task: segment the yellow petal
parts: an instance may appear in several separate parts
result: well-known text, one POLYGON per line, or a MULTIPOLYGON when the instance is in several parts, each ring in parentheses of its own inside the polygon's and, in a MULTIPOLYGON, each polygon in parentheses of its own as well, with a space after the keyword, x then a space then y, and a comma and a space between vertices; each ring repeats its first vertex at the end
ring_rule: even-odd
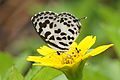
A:
POLYGON ((72 48, 76 47, 78 45, 76 44, 78 43, 74 42, 69 46, 72 48))
POLYGON ((83 57, 83 60, 92 56, 95 56, 101 53, 110 47, 114 45, 112 44, 108 44, 110 45, 106 45, 100 46, 94 49, 83 57))
POLYGON ((52 57, 51 55, 51 58, 47 57, 35 56, 29 56, 27 59, 27 61, 30 61, 37 62, 32 65, 36 65, 47 66, 57 68, 61 68, 65 66, 72 66, 72 64, 62 64, 60 58, 59 60, 59 55, 58 57, 56 56, 52 57))
POLYGON ((82 54, 83 56, 89 48, 94 44, 96 40, 96 36, 92 37, 94 36, 89 36, 85 37, 80 43, 79 42, 78 49, 80 49, 82 54))
POLYGON ((42 46, 44 47, 40 47, 40 49, 37 49, 38 53, 42 54, 43 55, 47 55, 51 53, 55 53, 57 51, 53 49, 46 46, 42 46))
POLYGON ((112 44, 108 44, 110 45, 104 45, 96 48, 92 50, 89 54, 91 54, 93 56, 97 55, 102 52, 109 48, 110 47, 114 45, 112 44))
POLYGON ((41 56, 28 56, 27 59, 27 61, 39 62, 41 60, 41 56))

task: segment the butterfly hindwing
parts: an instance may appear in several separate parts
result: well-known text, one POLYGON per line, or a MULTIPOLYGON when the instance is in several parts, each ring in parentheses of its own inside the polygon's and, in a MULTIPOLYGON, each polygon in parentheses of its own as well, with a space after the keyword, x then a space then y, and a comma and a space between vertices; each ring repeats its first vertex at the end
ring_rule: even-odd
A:
POLYGON ((57 25, 57 27, 55 27, 55 30, 59 30, 60 28, 60 32, 59 33, 55 33, 56 35, 55 34, 56 40, 56 44, 63 48, 65 48, 69 49, 69 45, 72 44, 72 43, 76 38, 79 34, 79 32, 81 25, 79 23, 78 19, 75 18, 72 14, 68 13, 61 13, 57 15, 59 16, 58 17, 55 21, 55 22, 57 25))
POLYGON ((81 28, 81 24, 80 24, 78 19, 73 16, 72 14, 68 13, 62 13, 58 14, 50 11, 44 11, 46 12, 42 12, 38 14, 36 14, 36 15, 31 18, 33 19, 31 19, 33 24, 36 31, 44 41, 48 43, 49 46, 55 49, 60 51, 64 51, 69 49, 69 45, 72 44, 72 43, 76 38, 79 34, 80 28, 81 28))

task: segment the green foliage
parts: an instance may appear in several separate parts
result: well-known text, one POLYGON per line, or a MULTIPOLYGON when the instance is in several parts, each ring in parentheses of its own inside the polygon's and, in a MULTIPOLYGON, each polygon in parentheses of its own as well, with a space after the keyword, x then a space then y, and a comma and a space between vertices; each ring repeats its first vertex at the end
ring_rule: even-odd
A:
POLYGON ((64 74, 61 75, 53 79, 54 80, 68 80, 64 74))
POLYGON ((89 80, 87 79, 94 80, 119 80, 120 78, 119 76, 120 72, 120 62, 116 60, 111 60, 105 57, 101 56, 102 57, 97 56, 96 58, 92 58, 93 61, 91 62, 86 63, 89 64, 85 66, 84 73, 84 79, 82 80, 89 80), (98 58, 103 58, 99 60, 101 61, 97 61, 97 64, 96 62, 95 64, 96 61, 94 61, 98 58))
POLYGON ((13 63, 13 59, 11 55, 7 53, 3 52, 0 52, 0 75, 4 74, 12 65, 13 63))
POLYGON ((15 67, 12 67, 12 68, 9 75, 8 80, 24 80, 23 76, 17 71, 15 67))
POLYGON ((51 80, 60 75, 62 73, 60 71, 47 67, 44 68, 43 66, 43 68, 39 70, 39 72, 35 74, 35 76, 31 79, 34 80, 51 80))
POLYGON ((108 7, 104 7, 106 6, 102 7, 100 6, 99 10, 98 11, 99 16, 107 23, 103 23, 102 26, 102 28, 107 36, 109 38, 111 42, 115 44, 114 46, 116 51, 117 51, 117 54, 120 58, 120 48, 119 50, 120 46, 120 40, 119 42, 120 38, 120 37, 117 36, 120 36, 120 25, 119 20, 120 22, 120 16, 118 11, 115 11, 115 10, 108 7))
POLYGON ((29 56, 31 52, 27 51, 23 52, 20 56, 16 57, 16 58, 14 63, 16 64, 14 64, 18 71, 22 73, 23 73, 27 70, 25 69, 28 68, 29 64, 26 60, 27 56, 29 56))
POLYGON ((41 66, 32 66, 32 70, 31 68, 27 74, 26 73, 25 80, 30 80, 38 73, 41 68, 41 66))
MULTIPOLYGON (((104 53, 109 53, 107 54, 103 54, 93 58, 92 58, 86 62, 89 64, 85 66, 83 76, 83 80, 120 80, 120 75, 119 77, 120 71, 120 60, 119 62, 120 54, 120 0, 62 0, 59 2, 50 3, 45 5, 45 4, 32 3, 28 9, 28 12, 32 15, 41 11, 49 11, 47 10, 58 12, 69 12, 73 14, 77 17, 82 17, 86 16, 89 18, 86 20, 82 20, 81 22, 83 26, 82 27, 81 32, 77 40, 78 43, 84 36, 88 35, 93 35, 97 36, 97 42, 94 47, 103 44, 113 43, 115 45, 109 51, 104 53)), ((63 74, 59 71, 51 68, 38 66, 33 66, 28 62, 26 61, 26 57, 32 55, 36 55, 36 49, 45 44, 41 39, 29 36, 30 37, 25 38, 22 40, 20 40, 13 44, 13 49, 14 49, 20 53, 17 57, 14 57, 5 52, 0 52, 0 80, 67 80, 67 79, 64 74, 63 74)))

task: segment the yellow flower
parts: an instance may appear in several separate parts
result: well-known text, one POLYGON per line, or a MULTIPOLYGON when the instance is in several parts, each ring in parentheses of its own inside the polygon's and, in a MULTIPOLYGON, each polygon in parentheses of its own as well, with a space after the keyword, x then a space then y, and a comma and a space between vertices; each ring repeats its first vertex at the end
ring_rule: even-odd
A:
POLYGON ((90 51, 90 52, 88 51, 93 44, 95 43, 96 39, 96 37, 94 36, 88 36, 86 37, 78 44, 75 42, 73 42, 68 51, 63 51, 65 52, 61 51, 61 52, 59 51, 60 54, 57 53, 59 52, 55 50, 46 46, 40 47, 40 49, 37 49, 38 53, 39 53, 43 56, 30 56, 26 59, 29 61, 36 62, 36 63, 32 65, 38 65, 47 66, 59 69, 66 67, 72 67, 76 64, 88 58, 99 54, 107 49, 112 46, 114 45, 112 44, 100 46, 90 51))

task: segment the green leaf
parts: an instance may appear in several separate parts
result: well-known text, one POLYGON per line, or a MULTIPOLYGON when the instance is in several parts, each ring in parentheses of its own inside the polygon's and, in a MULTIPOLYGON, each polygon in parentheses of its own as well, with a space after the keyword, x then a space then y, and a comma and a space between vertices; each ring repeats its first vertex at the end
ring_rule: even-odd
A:
POLYGON ((39 70, 39 72, 35 74, 35 76, 31 79, 34 80, 51 80, 60 75, 61 74, 63 73, 55 69, 47 67, 43 67, 43 68, 39 70))
POLYGON ((35 75, 36 74, 38 73, 41 68, 41 66, 32 66, 32 69, 30 69, 25 77, 25 80, 31 80, 35 75))
POLYGON ((11 55, 7 53, 3 52, 0 52, 0 75, 4 74, 12 65, 13 63, 13 59, 11 55))
POLYGON ((22 53, 21 54, 21 55, 17 57, 16 58, 15 62, 15 66, 19 72, 24 73, 26 71, 26 67, 27 69, 30 64, 31 63, 27 62, 26 58, 32 53, 30 51, 26 51, 22 53))
POLYGON ((59 76, 52 80, 68 80, 64 74, 63 74, 59 76))
POLYGON ((9 75, 8 80, 24 80, 23 76, 19 73, 15 67, 12 67, 12 68, 9 75))

